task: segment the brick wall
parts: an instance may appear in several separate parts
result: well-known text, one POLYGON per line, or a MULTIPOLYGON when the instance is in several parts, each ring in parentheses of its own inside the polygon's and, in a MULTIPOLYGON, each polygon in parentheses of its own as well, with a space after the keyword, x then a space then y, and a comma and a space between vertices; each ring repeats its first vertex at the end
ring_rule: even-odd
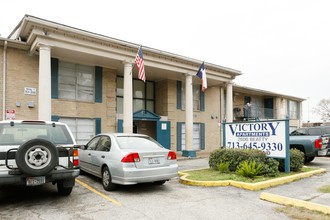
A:
MULTIPOLYGON (((194 111, 193 114, 194 114, 193 119, 195 123, 205 123, 205 152, 210 152, 215 149, 219 148, 221 139, 221 130, 217 123, 220 121, 220 87, 214 87, 212 88, 208 88, 205 93, 205 111, 194 111), (213 116, 213 119, 210 117, 213 116)), ((156 108, 157 114, 163 116, 167 116, 169 121, 171 121, 171 149, 176 151, 177 143, 176 137, 177 131, 177 122, 185 122, 185 111, 183 110, 177 109, 177 81, 173 80, 165 80, 157 83, 156 88, 156 101, 157 103, 156 108)))
MULTIPOLYGON (((38 94, 39 56, 30 56, 27 51, 19 50, 20 49, 7 48, 7 54, 6 105, 4 109, 1 102, 1 111, 10 110, 16 110, 15 118, 21 120, 38 120, 38 94), (34 88, 38 91, 36 95, 32 95, 24 94, 24 88, 27 87, 34 88), (28 107, 27 102, 34 102, 34 108, 28 107), (20 104, 20 106, 15 105, 20 104)), ((114 70, 103 68, 103 92, 102 103, 79 102, 70 100, 52 99, 52 115, 57 115, 61 117, 86 118, 102 118, 102 132, 112 132, 116 131, 116 71, 114 70)), ((0 85, 1 97, 3 90, 3 85, 2 72, 1 70, 0 79, 1 83, 0 85)), ((0 49, 1 57, 0 66, 2 70, 3 66, 3 48, 0 49)))
MULTIPOLYGON (((24 94, 24 88, 27 87, 34 88, 38 90, 38 69, 39 69, 37 56, 29 56, 27 51, 19 50, 20 49, 7 48, 7 60, 6 93, 6 105, 4 108, 1 104, 1 111, 10 110, 16 110, 16 119, 29 119, 34 120, 38 118, 38 95, 30 95, 24 94), (34 102, 35 107, 30 109, 27 105, 28 102, 34 102), (16 106, 16 104, 20 104, 20 107, 16 106)), ((3 92, 2 79, 2 69, 3 53, 1 50, 1 97, 3 92)))
POLYGON ((103 90, 102 99, 102 103, 87 102, 66 100, 62 99, 52 99, 52 115, 56 115, 60 117, 85 118, 101 118, 102 122, 102 132, 116 132, 116 71, 104 68, 103 69, 103 78, 102 82, 103 90))

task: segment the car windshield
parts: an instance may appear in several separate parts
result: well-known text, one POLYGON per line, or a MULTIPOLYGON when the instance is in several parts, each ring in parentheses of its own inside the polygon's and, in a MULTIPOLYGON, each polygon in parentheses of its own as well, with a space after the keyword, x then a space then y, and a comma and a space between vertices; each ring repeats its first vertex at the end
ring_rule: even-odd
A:
POLYGON ((296 129, 298 130, 294 130, 294 131, 289 134, 291 135, 306 135, 306 129, 296 129))
POLYGON ((138 149, 142 148, 146 149, 163 148, 161 145, 150 137, 142 136, 119 136, 118 138, 117 136, 117 141, 121 149, 138 149))
POLYGON ((8 124, 0 124, 0 145, 20 145, 29 140, 37 138, 45 139, 55 144, 73 144, 73 141, 70 135, 64 125, 60 125, 56 124, 54 127, 52 124, 46 124, 20 123, 16 123, 12 125, 8 124))

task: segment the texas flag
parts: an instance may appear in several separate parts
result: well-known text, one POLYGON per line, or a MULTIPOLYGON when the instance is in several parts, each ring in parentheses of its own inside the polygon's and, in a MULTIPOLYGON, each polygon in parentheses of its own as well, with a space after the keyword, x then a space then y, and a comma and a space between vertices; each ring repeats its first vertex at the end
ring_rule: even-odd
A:
POLYGON ((207 87, 207 80, 206 73, 205 69, 204 62, 203 62, 198 71, 196 75, 197 76, 202 80, 202 91, 204 92, 207 87))

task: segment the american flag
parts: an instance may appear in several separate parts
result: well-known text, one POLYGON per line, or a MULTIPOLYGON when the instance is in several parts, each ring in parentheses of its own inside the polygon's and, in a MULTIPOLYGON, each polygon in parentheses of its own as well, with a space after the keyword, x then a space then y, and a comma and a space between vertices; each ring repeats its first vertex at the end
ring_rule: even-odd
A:
POLYGON ((204 62, 203 62, 198 71, 196 75, 201 79, 202 79, 202 91, 205 92, 205 90, 207 87, 207 80, 206 73, 205 69, 204 62))
POLYGON ((136 65, 139 71, 138 74, 138 78, 143 81, 145 82, 146 80, 146 78, 144 66, 144 62, 142 50, 142 46, 140 46, 137 53, 135 60, 136 65))

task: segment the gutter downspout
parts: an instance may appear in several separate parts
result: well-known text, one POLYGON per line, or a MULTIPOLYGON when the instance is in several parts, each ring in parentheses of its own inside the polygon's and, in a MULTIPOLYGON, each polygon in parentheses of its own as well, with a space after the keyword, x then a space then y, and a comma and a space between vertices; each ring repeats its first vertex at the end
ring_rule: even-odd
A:
POLYGON ((3 83, 2 100, 2 120, 5 120, 5 116, 6 100, 6 78, 7 72, 6 74, 7 66, 7 41, 4 42, 3 59, 3 75, 2 79, 3 83))

